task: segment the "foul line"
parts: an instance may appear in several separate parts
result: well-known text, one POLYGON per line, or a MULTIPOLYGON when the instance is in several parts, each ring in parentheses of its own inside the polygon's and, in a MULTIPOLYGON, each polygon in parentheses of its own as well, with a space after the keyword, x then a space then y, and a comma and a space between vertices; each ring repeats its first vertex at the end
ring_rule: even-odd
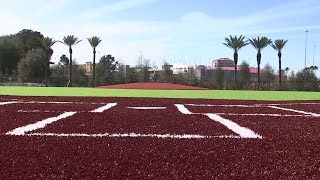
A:
POLYGON ((133 138, 144 137, 156 138, 167 139, 199 139, 218 138, 237 138, 235 139, 241 138, 241 137, 233 135, 210 136, 207 136, 195 134, 184 134, 180 135, 176 134, 149 134, 129 133, 114 133, 92 134, 78 133, 74 133, 68 134, 64 133, 58 134, 60 133, 31 133, 25 135, 30 136, 46 136, 65 137, 129 137, 133 138))
POLYGON ((203 107, 257 107, 257 105, 224 105, 216 104, 218 105, 206 104, 183 104, 188 106, 203 107))
POLYGON ((100 107, 94 110, 90 111, 91 112, 101 113, 108 109, 109 109, 117 105, 117 103, 108 103, 107 105, 100 107))
POLYGON ((281 110, 295 112, 303 114, 311 115, 315 117, 320 117, 320 114, 318 114, 310 112, 302 111, 293 109, 285 108, 274 106, 268 106, 268 107, 281 110))
POLYGON ((312 115, 300 115, 284 114, 260 114, 254 113, 250 114, 246 113, 242 114, 240 113, 214 113, 220 115, 236 116, 264 116, 279 117, 312 117, 312 115))
POLYGON ((13 130, 6 133, 6 135, 23 135, 28 132, 42 128, 43 128, 47 125, 57 121, 71 116, 75 114, 77 112, 66 112, 56 117, 53 117, 45 119, 41 121, 39 121, 33 124, 31 124, 17 128, 13 130))
POLYGON ((245 127, 243 127, 232 121, 228 119, 223 118, 220 116, 216 114, 212 114, 208 113, 210 114, 204 114, 208 117, 213 120, 222 124, 227 127, 227 128, 240 135, 241 138, 257 138, 262 139, 262 136, 261 136, 257 134, 253 131, 252 130, 245 127))
POLYGON ((184 105, 180 104, 175 104, 175 105, 181 113, 188 115, 199 114, 204 115, 215 121, 220 123, 225 126, 229 129, 236 133, 240 135, 241 138, 257 138, 262 139, 262 136, 261 136, 250 129, 245 127, 243 127, 232 121, 228 119, 223 118, 217 114, 207 113, 193 113, 187 109, 184 105))
POLYGON ((189 115, 196 114, 198 113, 193 113, 188 110, 184 105, 180 104, 175 104, 175 105, 179 111, 183 114, 189 115))
POLYGON ((127 107, 125 108, 140 110, 156 110, 161 109, 165 109, 168 107, 127 107))
POLYGON ((205 106, 206 107, 263 107, 272 106, 289 105, 320 105, 320 103, 310 103, 312 102, 308 103, 307 102, 305 103, 282 103, 284 104, 279 103, 263 104, 254 104, 250 105, 232 104, 227 105, 223 104, 183 104, 189 106, 201 107, 205 106))
POLYGON ((7 102, 0 102, 0 105, 5 105, 17 103, 19 102, 15 101, 9 101, 7 102))

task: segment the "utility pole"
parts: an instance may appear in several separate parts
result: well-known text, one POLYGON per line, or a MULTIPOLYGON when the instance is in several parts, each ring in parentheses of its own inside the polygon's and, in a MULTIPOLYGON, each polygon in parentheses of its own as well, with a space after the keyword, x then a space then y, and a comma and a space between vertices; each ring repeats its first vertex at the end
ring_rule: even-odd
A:
POLYGON ((306 34, 305 45, 305 59, 304 68, 306 68, 306 63, 307 59, 306 61, 307 57, 307 46, 308 36, 308 32, 310 31, 306 30, 306 34))
POLYGON ((313 67, 315 64, 314 65, 315 62, 315 54, 316 44, 314 44, 314 48, 313 61, 313 67))

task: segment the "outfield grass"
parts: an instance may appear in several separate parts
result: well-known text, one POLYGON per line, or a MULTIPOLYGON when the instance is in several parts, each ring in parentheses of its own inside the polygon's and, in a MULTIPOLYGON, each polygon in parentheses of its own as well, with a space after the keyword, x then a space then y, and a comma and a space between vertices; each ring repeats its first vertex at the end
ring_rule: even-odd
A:
POLYGON ((142 90, 120 89, 109 89, 87 88, 76 88, 54 87, 24 87, 4 86, 0 86, 0 95, 6 95, 29 96, 81 96, 114 97, 148 97, 171 98, 186 98, 219 99, 229 99, 252 100, 320 100, 320 92, 305 92, 283 91, 248 91, 220 90, 142 90))

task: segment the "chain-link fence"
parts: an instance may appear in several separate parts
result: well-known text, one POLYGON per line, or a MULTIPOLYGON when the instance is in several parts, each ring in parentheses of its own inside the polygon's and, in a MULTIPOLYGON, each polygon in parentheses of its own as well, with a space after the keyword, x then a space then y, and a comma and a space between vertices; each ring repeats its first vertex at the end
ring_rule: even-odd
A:
MULTIPOLYGON (((197 80, 196 82, 187 81, 185 82, 175 81, 172 83, 180 84, 197 86, 204 87, 212 89, 237 90, 253 90, 276 91, 280 90, 289 91, 320 91, 320 81, 287 81, 289 80, 282 81, 281 86, 278 81, 266 82, 264 81, 260 82, 260 87, 256 81, 252 81, 246 82, 241 81, 237 82, 237 86, 236 87, 234 81, 225 79, 225 80, 220 82, 210 81, 201 81, 197 80)), ((44 86, 45 84, 44 78, 34 78, 12 77, 6 77, 0 76, 0 85, 9 86, 44 86)), ((63 87, 68 86, 69 79, 66 77, 49 77, 48 81, 48 85, 54 87, 63 87)), ((92 77, 87 76, 80 78, 75 78, 73 81, 73 87, 92 87, 92 77)), ((99 79, 99 77, 96 78, 99 79)))

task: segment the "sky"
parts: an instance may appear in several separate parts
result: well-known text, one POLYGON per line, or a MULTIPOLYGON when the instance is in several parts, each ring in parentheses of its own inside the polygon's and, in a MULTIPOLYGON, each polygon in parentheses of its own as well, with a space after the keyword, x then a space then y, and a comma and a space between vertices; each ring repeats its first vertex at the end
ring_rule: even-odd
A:
MULTIPOLYGON (((104 55, 111 54, 120 62, 131 65, 135 65, 139 56, 150 59, 152 64, 160 65, 165 61, 173 63, 212 65, 212 60, 222 57, 233 58, 233 51, 222 44, 229 35, 243 35, 247 38, 252 38, 260 36, 265 36, 273 40, 278 39, 287 39, 288 43, 283 50, 282 66, 296 71, 304 68, 306 51, 307 66, 315 65, 320 67, 320 0, 263 0, 257 1, 245 0, 152 0, 25 0, 1 0, 0 12, 1 22, 0 35, 14 34, 23 29, 30 29, 41 32, 44 36, 48 36, 56 40, 62 40, 64 36, 74 35, 83 41, 73 47, 73 57, 81 64, 92 60, 92 49, 86 38, 98 36, 103 40, 97 48, 97 59, 104 55)), ((268 63, 275 69, 278 68, 277 52, 269 46, 262 51, 261 67, 268 63)), ((239 62, 245 60, 252 66, 257 66, 256 59, 256 50, 249 44, 239 51, 239 62)), ((56 43, 53 47, 54 53, 51 60, 57 63, 62 54, 68 55, 68 47, 60 43, 56 43)))

